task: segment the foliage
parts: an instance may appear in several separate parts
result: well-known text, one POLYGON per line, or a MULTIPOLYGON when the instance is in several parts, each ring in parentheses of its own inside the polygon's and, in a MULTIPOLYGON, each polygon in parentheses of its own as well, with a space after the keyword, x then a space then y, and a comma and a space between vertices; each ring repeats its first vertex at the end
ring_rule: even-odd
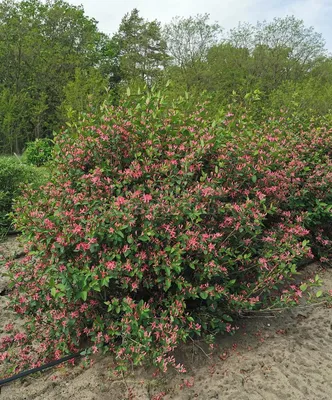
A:
POLYGON ((97 70, 92 68, 89 70, 84 70, 76 68, 74 80, 68 82, 64 89, 64 99, 60 107, 60 119, 64 123, 70 120, 77 120, 79 112, 80 113, 86 112, 91 109, 91 103, 97 108, 101 106, 103 102, 107 97, 107 93, 108 83, 106 78, 97 70))
POLYGON ((17 1, 7 0, 0 4, 0 149, 4 153, 21 153, 26 142, 32 141, 37 138, 50 137, 54 130, 58 129, 60 125, 58 109, 65 97, 64 89, 69 82, 75 79, 75 72, 77 68, 88 70, 95 67, 104 67, 105 62, 108 58, 108 54, 104 52, 105 45, 105 35, 98 32, 95 20, 88 18, 81 7, 73 6, 61 0, 43 2, 38 0, 17 1))
POLYGON ((150 361, 163 370, 172 365, 181 371, 184 367, 176 364, 172 351, 181 343, 201 335, 210 341, 218 332, 234 332, 233 317, 246 310, 295 305, 303 291, 294 281, 297 263, 322 251, 331 255, 331 234, 332 134, 328 128, 301 129, 297 121, 292 125, 287 114, 271 117, 260 125, 239 105, 215 122, 210 119, 204 104, 198 105, 194 111, 187 108, 188 99, 168 100, 167 94, 153 92, 145 96, 129 96, 119 107, 105 106, 101 115, 84 114, 79 122, 56 137, 54 175, 42 193, 29 190, 16 207, 16 225, 22 230, 30 252, 21 263, 9 263, 10 278, 13 283, 12 308, 28 320, 26 334, 17 338, 22 353, 15 356, 10 338, 2 339, 2 361, 17 360, 17 369, 79 349, 82 343, 88 343, 87 352, 109 351, 114 354, 118 368, 124 368, 128 362, 137 365, 150 361))
POLYGON ((23 187, 31 183, 35 189, 39 188, 43 179, 43 174, 33 167, 24 164, 14 157, 0 157, 0 233, 0 240, 12 229, 12 221, 9 215, 12 211, 13 201, 21 194, 23 187))
POLYGON ((118 368, 124 368, 128 362, 136 365, 151 361, 164 371, 171 364, 183 370, 174 360, 173 351, 180 343, 200 335, 209 341, 219 332, 233 332, 236 328, 232 319, 245 310, 296 304, 305 287, 294 283, 298 262, 315 257, 326 263, 332 256, 331 135, 332 63, 321 36, 292 16, 255 24, 241 24, 221 40, 222 28, 216 23, 210 24, 208 14, 185 18, 177 17, 164 27, 157 21, 144 21, 136 8, 125 15, 112 38, 98 31, 96 21, 86 16, 82 7, 75 7, 63 1, 7 0, 0 4, 0 153, 20 154, 28 142, 24 158, 29 164, 42 165, 54 154, 52 180, 45 186, 47 172, 10 158, 0 158, 0 230, 10 230, 12 201, 21 195, 22 185, 33 184, 16 204, 16 223, 27 243, 28 254, 21 263, 10 263, 9 270, 13 285, 12 308, 28 319, 25 333, 1 339, 1 359, 20 369, 80 348, 84 342, 88 353, 108 350, 115 354, 118 368), (56 137, 53 151, 51 136, 61 126, 68 126, 56 137), (19 352, 12 346, 13 340, 21 347, 19 352))
POLYGON ((167 59, 166 48, 166 44, 161 35, 160 23, 156 21, 149 22, 140 17, 137 9, 135 9, 125 15, 121 22, 118 32, 114 35, 113 40, 116 44, 118 51, 118 68, 122 80, 128 84, 134 81, 151 86, 156 82, 157 78, 161 75, 163 66, 165 67, 167 59))
POLYGON ((256 26, 246 23, 240 23, 238 27, 230 31, 228 37, 230 43, 239 48, 246 48, 253 52, 258 47, 262 46, 271 49, 288 49, 290 54, 290 59, 299 61, 303 67, 313 66, 313 63, 326 54, 325 46, 325 42, 321 34, 315 32, 312 27, 306 27, 303 21, 295 18, 294 16, 287 16, 284 18, 274 18, 272 22, 257 22, 256 26))
MULTIPOLYGON (((276 105, 274 101, 270 102, 270 96, 276 91, 283 95, 283 99, 288 103, 292 100, 292 90, 295 86, 303 89, 309 104, 303 103, 308 112, 310 106, 321 115, 326 112, 331 101, 331 83, 330 79, 331 59, 327 57, 323 38, 311 28, 307 28, 302 21, 293 17, 277 18, 270 22, 259 23, 255 26, 248 24, 240 24, 238 28, 234 29, 222 40, 218 40, 218 25, 214 30, 205 17, 199 23, 192 18, 182 19, 175 23, 166 26, 165 31, 168 44, 168 51, 176 62, 165 70, 166 76, 174 81, 178 87, 188 91, 198 100, 204 90, 212 95, 216 106, 223 107, 231 102, 234 92, 243 98, 246 94, 257 90, 261 91, 266 103, 272 108, 276 105), (208 38, 206 43, 203 38, 208 38)), ((279 108, 273 108, 276 112, 279 108)))
POLYGON ((42 139, 37 139, 33 142, 29 142, 23 155, 22 160, 28 164, 33 165, 39 167, 45 164, 50 160, 52 156, 53 142, 51 139, 46 138, 42 139))
POLYGON ((174 63, 183 68, 189 65, 193 65, 195 62, 204 60, 207 54, 208 50, 219 41, 222 30, 218 23, 209 24, 209 14, 200 15, 199 14, 194 17, 184 18, 176 17, 168 24, 164 28, 163 34, 168 45, 167 47, 174 63))
POLYGON ((288 82, 290 81, 285 82, 277 89, 271 92, 270 98, 269 100, 271 109, 280 109, 282 108, 290 110, 297 113, 301 112, 313 116, 326 115, 331 112, 332 85, 328 83, 324 84, 314 79, 310 78, 305 81, 300 83, 288 82))
POLYGON ((166 70, 166 75, 174 81, 178 75, 179 84, 185 85, 185 89, 189 89, 196 84, 206 66, 204 65, 209 49, 219 42, 222 29, 217 23, 209 24, 209 14, 200 15, 199 14, 194 17, 185 18, 177 17, 173 18, 169 24, 166 24, 163 30, 163 35, 167 44, 167 50, 171 57, 172 64, 170 68, 166 70))

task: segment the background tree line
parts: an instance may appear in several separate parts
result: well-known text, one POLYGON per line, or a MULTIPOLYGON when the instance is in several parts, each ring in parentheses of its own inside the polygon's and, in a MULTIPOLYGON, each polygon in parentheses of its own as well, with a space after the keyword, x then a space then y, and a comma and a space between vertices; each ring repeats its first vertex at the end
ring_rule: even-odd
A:
POLYGON ((332 96, 332 59, 325 48, 323 37, 294 17, 277 18, 270 22, 260 22, 254 25, 244 23, 226 33, 219 24, 211 22, 207 14, 186 18, 176 17, 168 24, 163 27, 159 21, 145 21, 136 9, 124 16, 116 33, 111 37, 99 31, 95 20, 86 16, 82 7, 73 6, 62 0, 45 1, 31 0, 23 1, 5 0, 0 3, 0 154, 22 153, 27 143, 38 138, 51 137, 65 122, 72 115, 86 110, 91 102, 97 108, 109 95, 115 105, 129 87, 133 90, 139 87, 164 86, 167 81, 171 81, 170 91, 174 91, 174 96, 186 92, 193 102, 205 96, 211 101, 213 112, 217 112, 235 99, 243 100, 252 92, 260 101, 259 112, 272 111, 282 108, 299 109, 312 114, 324 114, 330 112, 332 96))

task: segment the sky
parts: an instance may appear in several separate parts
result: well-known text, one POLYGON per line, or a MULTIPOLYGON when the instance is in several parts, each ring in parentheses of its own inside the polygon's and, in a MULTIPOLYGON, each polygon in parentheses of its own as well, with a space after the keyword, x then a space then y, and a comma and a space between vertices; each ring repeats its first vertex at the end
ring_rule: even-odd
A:
POLYGON ((332 53, 332 0, 203 0, 132 0, 67 0, 74 5, 82 5, 87 15, 96 19, 100 30, 105 33, 112 34, 116 32, 123 16, 134 8, 138 9, 142 17, 149 20, 156 19, 163 23, 167 23, 175 16, 182 16, 186 17, 206 13, 210 14, 210 22, 218 22, 226 31, 237 26, 239 22, 249 22, 254 24, 258 21, 271 20, 275 17, 283 17, 287 15, 292 15, 304 21, 306 26, 313 26, 315 31, 322 34, 326 42, 327 49, 332 53))

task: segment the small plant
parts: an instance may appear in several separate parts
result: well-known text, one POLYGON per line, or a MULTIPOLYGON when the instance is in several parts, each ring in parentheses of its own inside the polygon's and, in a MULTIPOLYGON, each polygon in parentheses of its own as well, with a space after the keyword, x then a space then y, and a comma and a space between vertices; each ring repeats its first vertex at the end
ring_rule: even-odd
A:
POLYGON ((52 157, 53 141, 47 138, 37 139, 35 141, 27 143, 27 146, 23 156, 24 161, 29 164, 39 167, 45 165, 49 161, 50 161, 52 157))

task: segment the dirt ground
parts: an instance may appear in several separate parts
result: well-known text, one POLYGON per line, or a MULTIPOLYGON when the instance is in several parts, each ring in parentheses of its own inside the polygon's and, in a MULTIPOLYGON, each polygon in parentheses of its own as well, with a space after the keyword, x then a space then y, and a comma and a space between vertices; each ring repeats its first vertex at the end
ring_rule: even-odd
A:
MULTIPOLYGON (((188 400, 195 399, 208 400, 212 399, 233 400, 328 400, 332 399, 332 309, 324 305, 300 307, 273 317, 262 316, 242 319, 240 328, 233 337, 221 337, 218 341, 218 348, 213 356, 207 357, 208 350, 201 342, 180 349, 175 357, 187 367, 187 374, 168 373, 164 376, 153 377, 152 371, 138 369, 122 377, 115 377, 111 370, 112 359, 108 357, 98 357, 92 367, 85 369, 80 366, 63 366, 40 373, 12 383, 1 388, 0 398, 6 400, 66 400, 135 400, 188 400)), ((7 301, 5 288, 8 283, 2 275, 3 271, 0 266, 0 335, 2 327, 13 319, 13 315, 5 308, 7 301)), ((332 290, 332 270, 322 271, 317 263, 306 268, 306 273, 318 272, 324 281, 323 289, 332 290)), ((21 251, 14 238, 5 244, 0 245, 0 254, 9 253, 19 255, 21 251)))

